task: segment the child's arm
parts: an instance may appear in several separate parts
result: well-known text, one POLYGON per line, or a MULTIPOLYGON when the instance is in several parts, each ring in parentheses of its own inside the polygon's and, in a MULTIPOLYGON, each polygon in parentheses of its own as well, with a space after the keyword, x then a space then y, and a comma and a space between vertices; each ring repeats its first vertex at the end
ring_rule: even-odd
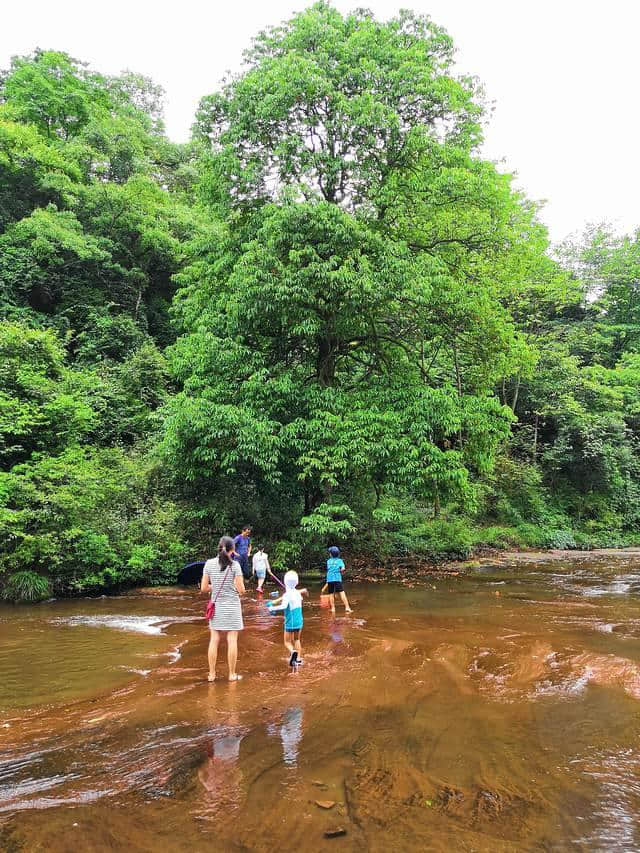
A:
POLYGON ((267 603, 267 607, 271 612, 278 611, 282 611, 287 609, 288 605, 288 600, 286 600, 284 595, 280 599, 281 603, 275 606, 271 601, 267 603))
POLYGON ((302 594, 300 595, 309 595, 307 588, 303 588, 298 591, 302 594))

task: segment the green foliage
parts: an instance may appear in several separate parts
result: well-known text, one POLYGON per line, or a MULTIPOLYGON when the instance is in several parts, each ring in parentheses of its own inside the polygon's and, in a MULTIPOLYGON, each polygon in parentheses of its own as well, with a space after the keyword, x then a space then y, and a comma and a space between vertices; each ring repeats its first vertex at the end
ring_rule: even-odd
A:
POLYGON ((20 571, 10 575, 2 591, 2 600, 14 603, 32 603, 41 601, 51 597, 51 589, 49 581, 41 575, 31 571, 20 571))
POLYGON ((454 42, 436 23, 406 11, 383 23, 364 10, 343 15, 326 2, 319 2, 254 39, 243 71, 200 102, 191 144, 174 146, 163 134, 161 89, 141 75, 102 76, 62 52, 42 51, 16 58, 0 78, 0 570, 13 576, 6 589, 47 584, 58 595, 173 579, 184 559, 209 552, 219 535, 248 521, 269 542, 274 566, 317 565, 330 542, 379 560, 466 558, 474 547, 568 548, 633 542, 640 533, 640 233, 619 239, 606 227, 592 228, 581 244, 560 246, 553 257, 535 206, 514 189, 512 177, 480 157, 483 92, 474 79, 454 75, 454 42))
POLYGON ((35 457, 30 463, 14 466, 10 473, 0 474, 0 531, 2 539, 0 561, 5 570, 14 571, 26 566, 32 570, 50 575, 56 594, 69 594, 140 582, 165 571, 168 565, 174 573, 186 552, 180 538, 178 509, 165 499, 161 501, 150 493, 148 477, 137 461, 117 449, 93 451, 70 447, 59 455, 35 457))
POLYGON ((472 532, 468 523, 463 518, 453 520, 434 520, 417 524, 409 530, 399 530, 394 537, 394 552, 400 555, 415 556, 437 562, 446 559, 467 559, 471 553, 473 542, 472 532))
POLYGON ((353 207, 370 204, 394 170, 412 162, 424 140, 443 137, 460 145, 479 140, 479 97, 472 79, 453 77, 453 42, 447 34, 428 19, 404 12, 387 24, 380 24, 367 11, 358 11, 344 17, 326 2, 318 2, 286 23, 259 34, 246 56, 249 69, 226 85, 220 93, 203 98, 195 120, 197 135, 213 142, 229 195, 239 200, 262 198, 285 187, 303 195, 353 207))

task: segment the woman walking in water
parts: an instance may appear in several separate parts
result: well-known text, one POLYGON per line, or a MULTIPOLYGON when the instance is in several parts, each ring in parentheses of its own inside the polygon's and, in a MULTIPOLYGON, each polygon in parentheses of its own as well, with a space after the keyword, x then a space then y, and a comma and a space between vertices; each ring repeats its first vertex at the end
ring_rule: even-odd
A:
POLYGON ((210 640, 208 651, 209 670, 208 681, 213 682, 216 677, 216 667, 219 643, 221 634, 226 635, 227 644, 228 674, 228 681, 238 681, 243 677, 236 673, 238 632, 243 629, 242 609, 240 598, 245 592, 242 569, 239 563, 233 560, 234 540, 228 536, 223 536, 218 543, 218 556, 205 562, 200 591, 211 594, 211 601, 215 603, 215 610, 213 618, 209 620, 210 640))

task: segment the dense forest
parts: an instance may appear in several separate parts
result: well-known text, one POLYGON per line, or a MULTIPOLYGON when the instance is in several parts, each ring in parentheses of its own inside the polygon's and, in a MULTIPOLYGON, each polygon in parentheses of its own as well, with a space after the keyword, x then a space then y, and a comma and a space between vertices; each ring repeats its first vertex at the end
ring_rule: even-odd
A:
POLYGON ((12 600, 95 592, 133 584, 171 582, 184 561, 209 553, 219 534, 250 523, 278 566, 313 565, 330 542, 374 562, 466 556, 479 546, 572 548, 629 544, 640 541, 640 235, 621 238, 601 225, 574 243, 552 248, 535 205, 514 188, 514 180, 480 155, 487 104, 478 80, 453 73, 454 45, 448 34, 428 19, 405 13, 384 24, 363 10, 344 16, 322 1, 285 23, 259 34, 245 54, 242 71, 200 101, 189 144, 172 144, 163 131, 161 89, 140 75, 104 76, 64 53, 42 50, 15 59, 0 79, 0 586, 12 600))

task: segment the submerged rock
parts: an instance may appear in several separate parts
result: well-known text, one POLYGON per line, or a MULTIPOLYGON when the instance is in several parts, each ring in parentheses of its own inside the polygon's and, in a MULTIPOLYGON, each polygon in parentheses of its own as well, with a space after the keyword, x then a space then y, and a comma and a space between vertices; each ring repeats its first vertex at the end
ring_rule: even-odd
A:
POLYGON ((325 838, 332 838, 344 836, 347 834, 347 830, 343 827, 337 827, 331 829, 325 830, 324 835, 325 838))

